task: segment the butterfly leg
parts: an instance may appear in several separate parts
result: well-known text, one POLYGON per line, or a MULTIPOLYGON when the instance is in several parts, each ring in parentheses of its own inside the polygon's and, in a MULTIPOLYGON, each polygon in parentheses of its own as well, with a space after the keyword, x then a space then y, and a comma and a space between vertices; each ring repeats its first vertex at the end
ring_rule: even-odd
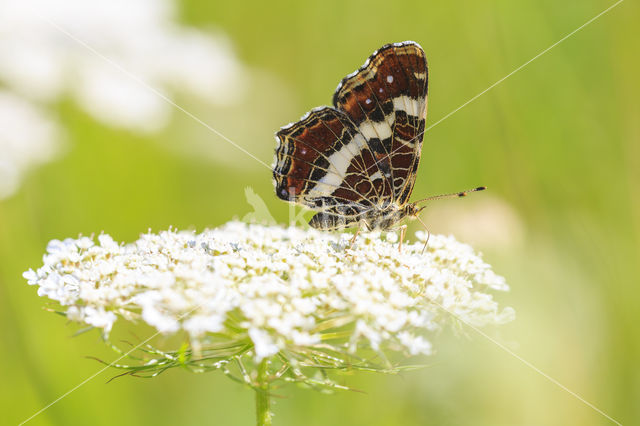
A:
POLYGON ((404 238, 406 234, 407 225, 406 224, 399 227, 400 231, 400 236, 398 250, 400 254, 402 251, 402 246, 404 238))
POLYGON ((350 241, 348 249, 351 250, 355 244, 355 242, 362 228, 362 223, 360 222, 356 231, 350 241))
POLYGON ((427 238, 425 242, 424 246, 422 250, 422 253, 423 255, 427 247, 429 239, 430 239, 430 232, 426 225, 419 216, 415 216, 418 221, 422 224, 424 228, 427 233, 427 238))

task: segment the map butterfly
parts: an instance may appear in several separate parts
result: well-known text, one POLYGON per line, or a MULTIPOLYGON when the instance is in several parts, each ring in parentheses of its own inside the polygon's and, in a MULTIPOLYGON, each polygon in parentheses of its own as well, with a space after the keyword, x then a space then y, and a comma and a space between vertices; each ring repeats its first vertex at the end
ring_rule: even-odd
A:
MULTIPOLYGON (((421 153, 427 106, 428 70, 425 54, 420 45, 411 41, 388 44, 375 51, 359 69, 345 77, 338 86, 333 97, 333 107, 324 106, 313 109, 296 122, 283 127, 275 134, 277 143, 273 173, 276 194, 281 199, 305 206, 317 212, 309 222, 316 229, 335 230, 356 226, 374 230, 388 230, 406 217, 416 217, 424 207, 417 206, 419 202, 442 197, 438 196, 410 203, 408 201, 413 189, 421 153)), ((464 196, 468 191, 447 195, 464 196)), ((483 190, 481 186, 470 191, 483 190)))

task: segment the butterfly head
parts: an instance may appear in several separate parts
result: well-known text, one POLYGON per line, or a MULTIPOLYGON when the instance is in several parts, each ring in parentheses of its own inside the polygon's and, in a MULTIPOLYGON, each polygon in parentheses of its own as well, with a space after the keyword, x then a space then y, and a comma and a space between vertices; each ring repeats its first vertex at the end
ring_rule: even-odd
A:
POLYGON ((404 208, 403 217, 409 216, 410 217, 417 217, 426 206, 418 206, 417 203, 408 203, 404 208))

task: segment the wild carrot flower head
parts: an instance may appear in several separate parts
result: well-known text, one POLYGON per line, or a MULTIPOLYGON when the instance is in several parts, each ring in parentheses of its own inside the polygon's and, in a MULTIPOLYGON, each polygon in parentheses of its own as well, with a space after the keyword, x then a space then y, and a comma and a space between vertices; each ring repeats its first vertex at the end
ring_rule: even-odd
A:
MULTIPOLYGON (((57 301, 68 318, 102 329, 106 337, 116 321, 144 321, 162 334, 184 333, 189 347, 173 351, 146 350, 149 363, 135 368, 137 373, 154 372, 176 365, 186 365, 198 371, 221 368, 230 375, 230 365, 236 365, 241 380, 250 381, 247 365, 269 359, 282 379, 327 384, 317 378, 318 369, 365 368, 393 369, 388 356, 394 353, 404 356, 432 353, 433 348, 428 336, 457 318, 476 326, 505 323, 515 316, 511 308, 500 309, 490 293, 509 290, 507 284, 468 246, 450 237, 432 235, 426 251, 422 254, 423 242, 407 243, 399 253, 394 234, 369 233, 361 236, 350 250, 348 240, 351 236, 290 227, 251 225, 239 222, 231 222, 219 228, 199 233, 172 230, 145 234, 132 244, 122 245, 104 233, 95 240, 85 237, 50 242, 41 269, 25 271, 24 276, 30 284, 39 286, 38 294, 57 301)), ((418 240, 424 241, 425 234, 418 232, 418 240)))

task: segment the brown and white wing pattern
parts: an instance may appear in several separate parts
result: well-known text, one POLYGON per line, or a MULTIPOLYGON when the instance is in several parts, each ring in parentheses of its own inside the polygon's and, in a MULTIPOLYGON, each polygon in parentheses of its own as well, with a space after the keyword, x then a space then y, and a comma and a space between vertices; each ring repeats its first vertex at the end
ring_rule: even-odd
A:
POLYGON ((374 52, 361 68, 354 73, 344 78, 336 90, 333 100, 334 106, 347 114, 365 138, 377 161, 375 166, 391 183, 394 202, 401 206, 407 202, 412 191, 420 158, 426 116, 428 81, 428 70, 426 58, 423 49, 416 43, 411 41, 386 45, 374 52))
POLYGON ((369 175, 365 174, 366 164, 372 164, 373 160, 363 137, 344 113, 331 107, 320 107, 309 112, 299 121, 284 127, 276 133, 277 145, 273 175, 277 197, 284 200, 297 203, 319 211, 319 216, 311 224, 321 229, 334 229, 347 227, 360 220, 364 214, 373 208, 379 190, 383 190, 382 186, 375 188, 369 175))
POLYGON ((426 59, 420 46, 413 42, 403 42, 384 46, 373 54, 360 69, 341 80, 334 96, 334 107, 321 107, 312 110, 296 122, 281 128, 276 134, 277 143, 273 173, 276 195, 283 200, 300 204, 318 211, 309 224, 319 229, 341 229, 362 222, 371 224, 391 206, 402 206, 407 202, 412 190, 418 165, 426 115, 427 71, 426 59))

